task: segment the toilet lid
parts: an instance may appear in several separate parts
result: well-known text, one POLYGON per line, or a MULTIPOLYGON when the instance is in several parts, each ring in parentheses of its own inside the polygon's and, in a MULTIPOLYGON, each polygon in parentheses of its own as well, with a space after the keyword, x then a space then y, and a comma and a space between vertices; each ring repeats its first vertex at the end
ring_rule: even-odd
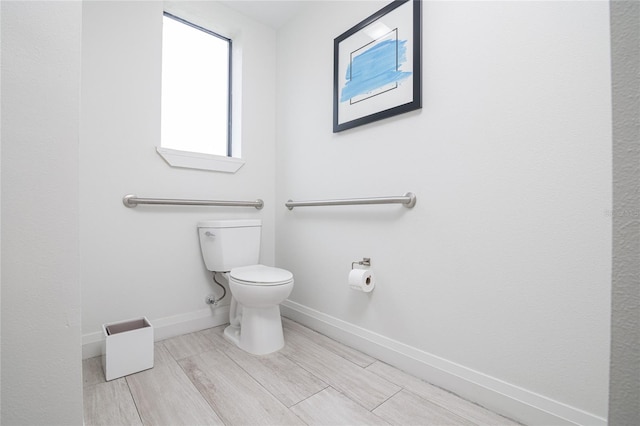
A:
POLYGON ((294 278, 291 272, 283 269, 261 265, 250 265, 252 266, 247 266, 235 268, 230 271, 230 277, 235 280, 247 285, 281 285, 289 282, 294 278))

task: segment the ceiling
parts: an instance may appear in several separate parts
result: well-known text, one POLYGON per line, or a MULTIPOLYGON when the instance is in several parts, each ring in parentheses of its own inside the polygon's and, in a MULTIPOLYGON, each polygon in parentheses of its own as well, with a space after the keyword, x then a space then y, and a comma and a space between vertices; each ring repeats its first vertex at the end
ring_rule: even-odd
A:
POLYGON ((223 0, 222 3, 239 12, 257 21, 276 29, 280 28, 285 23, 300 11, 304 6, 305 0, 223 0))

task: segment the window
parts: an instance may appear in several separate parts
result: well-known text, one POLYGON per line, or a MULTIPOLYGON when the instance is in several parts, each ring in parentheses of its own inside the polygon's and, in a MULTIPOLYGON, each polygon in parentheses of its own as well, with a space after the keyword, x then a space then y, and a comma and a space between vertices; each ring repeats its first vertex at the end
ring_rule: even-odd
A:
POLYGON ((162 60, 161 147, 158 152, 173 165, 163 152, 182 151, 182 156, 195 153, 194 157, 203 158, 208 155, 232 157, 231 112, 231 59, 232 45, 231 40, 208 30, 165 12, 163 19, 162 60))

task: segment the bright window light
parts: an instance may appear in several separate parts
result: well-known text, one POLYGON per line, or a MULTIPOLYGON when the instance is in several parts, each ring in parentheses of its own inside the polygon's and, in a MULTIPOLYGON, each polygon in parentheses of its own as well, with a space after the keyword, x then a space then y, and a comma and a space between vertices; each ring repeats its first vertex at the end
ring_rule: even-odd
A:
POLYGON ((161 148, 224 156, 231 156, 230 77, 230 63, 231 41, 228 39, 169 14, 165 13, 163 20, 162 71, 162 93, 161 148))

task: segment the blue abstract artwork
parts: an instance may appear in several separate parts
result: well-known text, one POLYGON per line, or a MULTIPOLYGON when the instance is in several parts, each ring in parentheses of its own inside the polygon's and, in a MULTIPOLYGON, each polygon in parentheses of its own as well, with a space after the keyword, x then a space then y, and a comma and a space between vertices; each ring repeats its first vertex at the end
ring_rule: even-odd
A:
POLYGON ((334 39, 333 100, 333 132, 335 133, 391 117, 421 108, 421 49, 421 0, 394 0, 381 9, 363 20, 334 39))
POLYGON ((351 53, 351 59, 346 72, 346 82, 341 91, 340 101, 345 102, 349 101, 354 102, 354 98, 365 95, 374 95, 396 88, 398 83, 411 76, 412 72, 401 71, 401 67, 406 61, 407 40, 388 39, 373 42, 351 53))

